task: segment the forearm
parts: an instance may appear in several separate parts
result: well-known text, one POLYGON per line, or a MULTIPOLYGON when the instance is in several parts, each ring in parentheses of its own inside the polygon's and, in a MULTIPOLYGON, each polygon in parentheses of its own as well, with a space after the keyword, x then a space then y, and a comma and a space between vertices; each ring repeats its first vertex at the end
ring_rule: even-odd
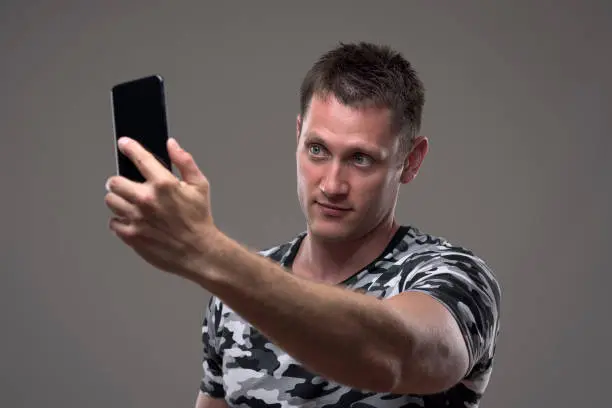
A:
POLYGON ((402 358, 410 353, 411 340, 404 322, 380 301, 372 297, 340 288, 305 280, 290 274, 269 260, 246 250, 223 234, 215 238, 214 253, 206 255, 210 265, 205 272, 199 274, 199 283, 249 322, 273 342, 306 367, 319 375, 349 386, 376 391, 390 391, 399 378, 402 358))

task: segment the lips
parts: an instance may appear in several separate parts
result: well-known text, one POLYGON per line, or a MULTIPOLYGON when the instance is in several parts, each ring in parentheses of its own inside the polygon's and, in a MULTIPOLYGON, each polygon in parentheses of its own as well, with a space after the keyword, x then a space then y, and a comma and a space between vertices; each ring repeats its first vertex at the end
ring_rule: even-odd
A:
POLYGON ((350 208, 346 208, 333 205, 322 203, 318 202, 318 204, 324 207, 336 210, 348 211, 349 209, 350 208))
POLYGON ((331 211, 338 212, 344 212, 352 210, 348 207, 344 207, 330 204, 324 203, 317 201, 316 203, 323 208, 331 211))

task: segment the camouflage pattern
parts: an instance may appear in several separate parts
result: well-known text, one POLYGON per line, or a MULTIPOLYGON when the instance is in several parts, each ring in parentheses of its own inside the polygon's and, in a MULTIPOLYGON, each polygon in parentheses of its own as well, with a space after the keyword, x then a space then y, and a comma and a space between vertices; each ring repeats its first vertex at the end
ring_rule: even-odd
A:
MULTIPOLYGON (((499 327, 500 288, 490 268, 469 250, 451 244, 443 238, 428 235, 411 226, 402 226, 383 253, 368 266, 340 284, 347 288, 362 291, 367 295, 383 299, 408 290, 425 292, 437 298, 453 313, 459 324, 469 350, 470 367, 464 379, 446 392, 434 395, 400 395, 370 392, 350 388, 310 373, 281 349, 270 342, 252 326, 215 297, 211 298, 202 324, 202 337, 204 353, 203 372, 200 389, 213 397, 224 398, 230 407, 327 408, 338 407, 368 408, 431 407, 477 407, 490 379, 499 327)), ((290 272, 291 263, 306 232, 302 232, 289 242, 259 253, 277 262, 290 272)))

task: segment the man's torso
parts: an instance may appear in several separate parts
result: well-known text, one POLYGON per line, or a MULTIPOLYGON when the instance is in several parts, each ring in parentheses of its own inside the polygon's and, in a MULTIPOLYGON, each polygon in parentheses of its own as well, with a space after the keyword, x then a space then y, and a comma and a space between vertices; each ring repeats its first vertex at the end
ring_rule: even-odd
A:
MULTIPOLYGON (((387 408, 402 407, 476 407, 488 383, 491 374, 498 324, 499 289, 493 276, 480 260, 468 251, 451 245, 443 239, 427 235, 412 227, 401 227, 380 257, 338 285, 381 299, 388 298, 408 289, 424 290, 458 271, 476 281, 485 281, 483 288, 490 288, 492 311, 487 322, 478 321, 479 317, 471 317, 473 309, 462 318, 475 320, 464 322, 464 334, 470 331, 469 325, 480 324, 478 337, 470 337, 475 344, 481 344, 478 360, 473 362, 471 371, 465 379, 446 392, 429 396, 384 394, 357 390, 329 381, 308 371, 228 307, 215 298, 211 299, 208 316, 203 325, 203 341, 210 346, 210 355, 203 367, 210 377, 203 379, 202 388, 224 397, 231 407, 331 407, 387 408), (459 265, 441 273, 437 266, 428 269, 426 265, 443 253, 449 265, 459 265), (474 263, 465 263, 465 259, 474 259, 474 263), (489 339, 485 345, 481 339, 489 339)), ((289 272, 299 244, 304 236, 304 232, 291 241, 259 253, 285 267, 289 272)), ((441 300, 453 302, 453 293, 448 290, 438 292, 441 300)), ((482 300, 478 305, 482 310, 489 305, 482 300)), ((457 304, 462 294, 457 292, 457 304)))

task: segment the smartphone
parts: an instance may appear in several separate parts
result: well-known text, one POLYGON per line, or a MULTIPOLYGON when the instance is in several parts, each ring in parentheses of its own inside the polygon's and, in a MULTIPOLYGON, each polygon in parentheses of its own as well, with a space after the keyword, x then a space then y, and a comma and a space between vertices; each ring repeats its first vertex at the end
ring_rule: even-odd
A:
POLYGON ((112 87, 111 94, 116 166, 117 174, 137 182, 145 182, 146 180, 133 162, 118 149, 117 142, 120 137, 126 136, 137 141, 147 150, 154 155, 163 166, 172 172, 172 166, 167 149, 168 129, 164 83, 163 77, 159 75, 152 75, 120 83, 112 87))

